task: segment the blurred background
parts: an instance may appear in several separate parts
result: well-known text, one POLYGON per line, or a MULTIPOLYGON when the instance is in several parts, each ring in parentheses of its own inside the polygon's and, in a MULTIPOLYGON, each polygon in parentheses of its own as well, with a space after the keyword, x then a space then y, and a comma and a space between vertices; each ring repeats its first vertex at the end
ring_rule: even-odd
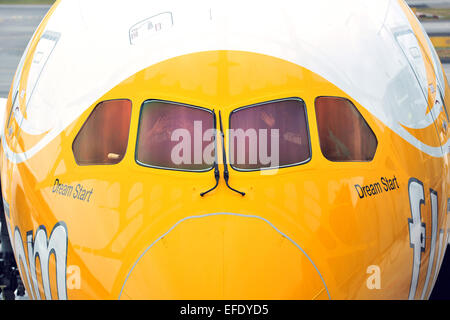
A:
MULTIPOLYGON (((50 0, 0 0, 0 97, 7 97, 13 78, 17 66, 24 50, 38 25, 54 1, 50 0)), ((424 26, 442 61, 448 79, 450 79, 450 0, 407 0, 407 2, 413 10, 424 26)), ((450 250, 448 250, 437 282, 434 290, 430 299, 443 299, 450 300, 450 250)))

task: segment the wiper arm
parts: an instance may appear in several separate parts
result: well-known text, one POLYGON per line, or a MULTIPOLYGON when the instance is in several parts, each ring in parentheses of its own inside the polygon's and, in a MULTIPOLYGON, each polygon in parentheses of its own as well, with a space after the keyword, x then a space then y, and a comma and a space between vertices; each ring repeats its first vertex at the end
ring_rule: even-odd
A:
POLYGON ((200 194, 201 198, 202 197, 216 189, 218 185, 220 178, 220 173, 218 168, 217 161, 214 165, 214 173, 215 179, 216 181, 215 186, 208 190, 200 194))
POLYGON ((223 155, 224 171, 224 179, 228 188, 235 192, 241 194, 239 195, 245 196, 245 193, 237 190, 233 188, 229 185, 229 173, 228 169, 226 153, 224 141, 224 134, 222 122, 221 113, 219 110, 219 117, 221 134, 222 150, 223 155))
MULTIPOLYGON (((219 183, 220 177, 220 172, 218 167, 217 154, 217 140, 215 135, 214 139, 215 143, 215 150, 214 169, 214 176, 216 181, 215 186, 208 190, 200 194, 201 198, 202 197, 216 189, 219 183)), ((214 119, 214 128, 216 131, 217 127, 217 121, 215 112, 213 109, 214 119)))

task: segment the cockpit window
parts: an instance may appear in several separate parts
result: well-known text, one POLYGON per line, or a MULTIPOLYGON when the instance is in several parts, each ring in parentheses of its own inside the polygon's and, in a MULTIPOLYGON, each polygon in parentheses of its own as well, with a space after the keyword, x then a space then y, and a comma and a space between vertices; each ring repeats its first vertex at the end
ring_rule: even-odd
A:
POLYGON ((213 112, 207 109, 177 103, 153 100, 144 102, 141 111, 136 152, 136 161, 140 165, 164 169, 201 172, 208 171, 213 167, 215 156, 215 135, 214 116, 213 112))
POLYGON ((370 161, 374 158, 377 147, 377 138, 365 120, 351 101, 347 99, 336 97, 320 97, 316 99, 315 106, 321 149, 323 154, 328 160, 337 162, 356 161, 370 161))
POLYGON ((128 143, 132 104, 130 100, 112 100, 102 102, 96 106, 84 124, 74 141, 72 147, 75 159, 78 165, 104 165, 117 164, 124 158, 128 143))
POLYGON ((236 170, 249 171, 272 168, 278 168, 297 165, 308 162, 311 156, 309 133, 305 105, 303 101, 295 98, 268 102, 235 110, 230 117, 229 145, 231 166, 236 170))

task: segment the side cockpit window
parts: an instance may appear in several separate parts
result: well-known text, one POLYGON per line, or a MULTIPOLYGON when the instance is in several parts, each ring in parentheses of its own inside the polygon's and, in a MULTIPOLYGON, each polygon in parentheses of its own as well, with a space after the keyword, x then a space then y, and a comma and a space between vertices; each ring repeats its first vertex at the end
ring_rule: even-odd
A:
POLYGON ((214 115, 212 111, 208 109, 165 101, 149 100, 144 103, 141 109, 136 154, 137 163, 144 166, 162 169, 198 172, 209 171, 213 166, 215 158, 215 134, 214 115))
POLYGON ((230 117, 229 147, 230 153, 230 163, 234 169, 244 171, 251 171, 272 168, 279 168, 298 165, 308 162, 311 158, 310 140, 305 105, 301 99, 284 99, 241 108, 233 111, 230 117))
POLYGON ((378 143, 375 135, 365 120, 351 101, 343 98, 333 97, 320 97, 316 99, 315 106, 321 149, 323 154, 328 160, 337 162, 356 161, 370 161, 374 158, 378 143))
POLYGON ((132 104, 130 100, 113 100, 102 102, 96 106, 84 124, 74 141, 72 148, 75 159, 78 165, 109 165, 119 163, 124 157, 127 149, 130 125, 132 104))

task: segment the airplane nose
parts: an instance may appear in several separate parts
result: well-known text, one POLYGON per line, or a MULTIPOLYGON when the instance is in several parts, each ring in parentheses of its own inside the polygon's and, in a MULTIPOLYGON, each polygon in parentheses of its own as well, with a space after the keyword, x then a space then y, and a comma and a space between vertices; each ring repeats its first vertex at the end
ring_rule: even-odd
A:
POLYGON ((122 287, 119 299, 174 299, 178 300, 193 299, 259 300, 294 299, 329 299, 328 290, 318 269, 300 246, 280 231, 268 221, 260 217, 231 214, 212 214, 182 219, 158 239, 149 245, 132 267, 122 287))

